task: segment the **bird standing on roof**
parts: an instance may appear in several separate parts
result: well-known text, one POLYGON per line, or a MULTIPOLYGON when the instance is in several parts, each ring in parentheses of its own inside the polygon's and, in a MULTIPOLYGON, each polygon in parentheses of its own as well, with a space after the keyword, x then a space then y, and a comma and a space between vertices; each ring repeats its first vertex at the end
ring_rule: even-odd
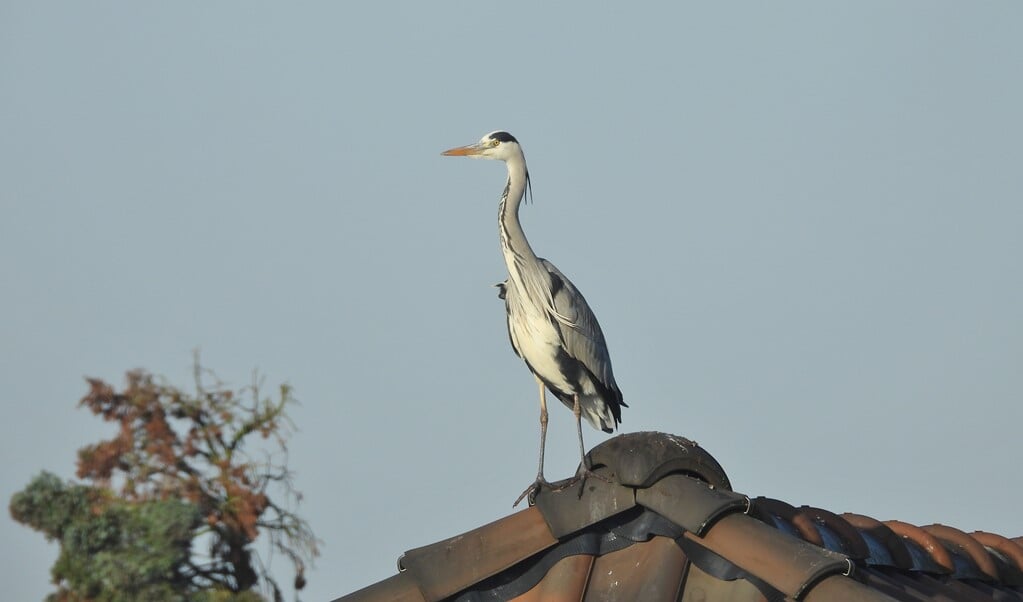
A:
POLYGON ((545 390, 549 390, 575 413, 583 476, 595 476, 587 465, 581 426, 582 415, 595 428, 611 434, 621 420, 621 407, 627 407, 614 378, 605 339, 595 316, 581 293, 552 263, 536 255, 527 240, 518 218, 519 208, 530 181, 522 148, 512 135, 501 130, 486 134, 478 143, 447 150, 442 154, 504 161, 508 174, 499 207, 499 231, 502 250, 509 276, 505 282, 498 285, 506 306, 508 331, 513 349, 525 362, 538 383, 540 395, 540 423, 541 431, 538 474, 535 481, 516 499, 516 504, 527 495, 533 496, 544 486, 554 488, 543 476, 544 450, 548 419, 545 390))

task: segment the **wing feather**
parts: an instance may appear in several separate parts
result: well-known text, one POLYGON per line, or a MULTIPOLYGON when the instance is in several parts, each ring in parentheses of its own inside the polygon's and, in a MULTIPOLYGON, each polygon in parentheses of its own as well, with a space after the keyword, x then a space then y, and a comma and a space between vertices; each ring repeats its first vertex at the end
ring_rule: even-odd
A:
POLYGON ((551 278, 551 289, 554 307, 556 314, 551 316, 551 321, 558 330, 567 353, 581 363, 607 388, 620 397, 614 378, 605 338, 594 314, 583 296, 570 280, 548 260, 540 258, 540 263, 547 271, 551 278))

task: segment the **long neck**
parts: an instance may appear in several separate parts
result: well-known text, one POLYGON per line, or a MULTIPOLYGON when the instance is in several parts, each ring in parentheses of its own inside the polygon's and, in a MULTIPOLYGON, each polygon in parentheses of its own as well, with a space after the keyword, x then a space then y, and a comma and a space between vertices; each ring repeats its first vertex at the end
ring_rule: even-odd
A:
POLYGON ((499 208, 499 228, 502 250, 510 273, 514 273, 513 263, 536 262, 537 258, 525 236, 518 217, 519 208, 527 185, 527 171, 524 157, 520 156, 507 160, 508 179, 501 200, 499 208))

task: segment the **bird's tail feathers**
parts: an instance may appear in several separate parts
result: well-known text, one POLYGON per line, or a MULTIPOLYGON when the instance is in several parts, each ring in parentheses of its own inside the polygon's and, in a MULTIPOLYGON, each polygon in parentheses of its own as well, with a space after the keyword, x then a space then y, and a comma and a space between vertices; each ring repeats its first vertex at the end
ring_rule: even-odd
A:
POLYGON ((615 417, 609 405, 600 398, 595 396, 590 398, 584 397, 581 399, 582 411, 583 415, 586 419, 595 429, 600 430, 606 433, 613 433, 619 421, 615 417))

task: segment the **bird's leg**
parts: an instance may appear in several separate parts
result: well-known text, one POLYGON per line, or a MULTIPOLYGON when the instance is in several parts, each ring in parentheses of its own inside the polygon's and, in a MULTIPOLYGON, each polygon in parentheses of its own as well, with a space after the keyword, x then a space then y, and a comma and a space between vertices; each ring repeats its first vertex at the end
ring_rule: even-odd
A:
MULTIPOLYGON (((584 487, 586 478, 591 477, 610 483, 610 479, 595 473, 590 469, 585 450, 581 424, 581 406, 578 393, 574 397, 573 412, 576 422, 582 470, 581 468, 581 474, 582 484, 584 487)), ((584 488, 580 486, 579 495, 581 498, 584 488)))
POLYGON ((548 421, 548 415, 546 403, 546 387, 542 380, 536 377, 536 381, 539 387, 540 399, 540 441, 538 471, 535 481, 514 501, 513 508, 524 498, 529 496, 529 502, 531 503, 542 486, 552 486, 543 476, 545 445, 548 421))
POLYGON ((573 413, 575 417, 581 461, 584 471, 589 472, 589 467, 586 456, 581 425, 581 406, 578 394, 574 395, 573 413))
POLYGON ((537 483, 546 482, 543 474, 545 450, 545 444, 548 422, 548 413, 546 403, 546 388, 544 383, 537 377, 537 382, 539 386, 540 400, 540 436, 539 459, 537 477, 537 483))

